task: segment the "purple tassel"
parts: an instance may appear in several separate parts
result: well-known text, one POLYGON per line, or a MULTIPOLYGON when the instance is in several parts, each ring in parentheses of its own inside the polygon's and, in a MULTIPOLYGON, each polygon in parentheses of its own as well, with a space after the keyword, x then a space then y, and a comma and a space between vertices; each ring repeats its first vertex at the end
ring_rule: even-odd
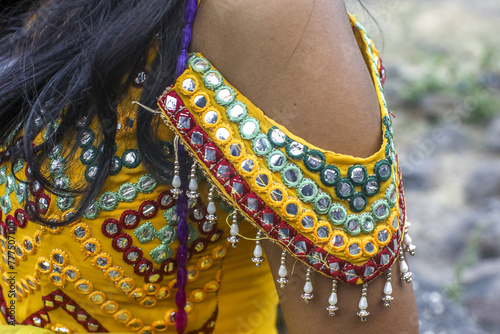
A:
POLYGON ((192 28, 196 14, 198 2, 197 0, 188 0, 186 7, 185 19, 186 25, 182 32, 182 41, 181 52, 178 58, 176 72, 177 78, 184 72, 186 65, 188 59, 187 54, 191 41, 192 37, 192 28))

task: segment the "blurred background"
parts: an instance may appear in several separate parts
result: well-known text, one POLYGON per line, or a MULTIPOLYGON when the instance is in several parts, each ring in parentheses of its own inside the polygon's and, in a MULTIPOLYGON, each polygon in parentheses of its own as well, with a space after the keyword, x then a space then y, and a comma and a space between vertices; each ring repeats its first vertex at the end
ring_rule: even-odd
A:
POLYGON ((409 233, 417 246, 417 254, 409 260, 414 276, 414 284, 419 312, 420 332, 424 334, 467 333, 500 333, 500 0, 386 0, 382 1, 364 0, 364 4, 373 18, 355 0, 347 0, 349 10, 357 16, 369 32, 380 50, 387 75, 385 87, 388 104, 395 115, 394 129, 406 193, 409 221, 413 223, 409 233))
MULTIPOLYGON (((500 1, 496 0, 363 0, 362 5, 356 0, 346 0, 348 10, 356 16, 370 34, 381 54, 387 73, 385 88, 387 102, 395 117, 393 121, 397 147, 402 170, 408 209, 408 219, 412 224, 410 234, 417 247, 417 254, 409 259, 419 314, 420 334, 467 334, 500 333, 500 1)), ((281 322, 281 333, 287 333, 281 322)))

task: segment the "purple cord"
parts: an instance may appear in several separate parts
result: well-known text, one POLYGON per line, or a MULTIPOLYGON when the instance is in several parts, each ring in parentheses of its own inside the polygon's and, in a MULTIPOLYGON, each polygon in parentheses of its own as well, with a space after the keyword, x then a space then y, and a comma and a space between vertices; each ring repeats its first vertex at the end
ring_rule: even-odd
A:
POLYGON ((182 31, 182 49, 178 59, 176 72, 177 78, 184 72, 188 58, 188 49, 190 45, 192 36, 192 29, 197 10, 198 0, 188 0, 186 7, 185 19, 186 25, 182 31))
MULTIPOLYGON (((186 220, 188 211, 188 199, 186 195, 187 186, 184 183, 182 187, 183 191, 179 196, 177 202, 177 207, 176 212, 179 218, 177 233, 179 242, 179 246, 176 257, 178 266, 177 273, 177 284, 178 290, 176 294, 176 301, 177 311, 175 317, 175 321, 177 333, 182 334, 187 326, 187 315, 185 310, 186 302, 186 292, 187 274, 188 250, 187 245, 189 234, 188 224, 186 220)), ((179 143, 178 152, 179 158, 183 158, 186 154, 183 146, 179 143)))
MULTIPOLYGON (((178 290, 176 294, 176 301, 177 311, 175 317, 176 330, 178 334, 183 334, 187 324, 187 315, 185 310, 186 302, 187 267, 188 253, 187 245, 189 234, 188 226, 186 221, 188 210, 188 199, 185 193, 187 189, 186 183, 182 187, 183 191, 179 196, 177 202, 177 215, 179 219, 177 234, 179 242, 179 247, 177 253, 177 284, 178 290)), ((181 52, 178 58, 176 72, 177 78, 184 72, 188 58, 188 49, 190 45, 192 37, 192 29, 197 10, 198 0, 188 0, 186 7, 185 19, 186 25, 182 31, 182 40, 181 38, 182 47, 181 52)), ((178 154, 180 158, 186 155, 183 146, 179 144, 178 154)))

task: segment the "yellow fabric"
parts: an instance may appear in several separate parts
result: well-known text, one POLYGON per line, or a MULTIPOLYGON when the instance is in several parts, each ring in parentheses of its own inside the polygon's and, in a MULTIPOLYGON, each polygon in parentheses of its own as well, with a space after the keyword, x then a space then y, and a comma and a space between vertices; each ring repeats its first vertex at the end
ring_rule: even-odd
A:
MULTIPOLYGON (((282 180, 283 175, 279 172, 270 172, 265 156, 258 156, 254 153, 252 140, 245 140, 241 134, 241 123, 231 121, 228 116, 226 106, 217 102, 216 95, 219 90, 213 89, 204 82, 206 73, 217 70, 209 64, 209 70, 199 71, 189 67, 178 79, 172 90, 180 97, 195 121, 222 152, 225 158, 229 160, 238 173, 243 176, 250 187, 264 202, 288 222, 298 232, 333 255, 358 266, 367 263, 376 254, 386 246, 388 242, 379 242, 377 236, 381 229, 391 234, 397 232, 396 226, 392 225, 394 221, 404 221, 398 205, 394 205, 387 216, 371 233, 347 236, 348 240, 347 246, 340 250, 332 246, 332 240, 318 240, 318 228, 323 227, 328 228, 331 234, 337 231, 343 234, 344 227, 330 224, 325 214, 317 214, 319 220, 311 230, 306 230, 299 225, 300 216, 307 214, 315 215, 313 204, 299 200, 298 191, 291 187, 286 188, 288 200, 300 204, 304 211, 302 215, 288 218, 283 204, 274 208, 270 196, 271 189, 276 186, 285 187, 282 180), (354 256, 348 252, 351 243, 362 245, 372 242, 377 248, 371 253, 365 252, 360 256, 354 256), (255 176, 259 173, 265 173, 273 178, 271 188, 259 189, 255 184, 255 176), (237 158, 232 157, 228 150, 234 142, 244 146, 244 153, 237 158), (257 166, 250 174, 246 175, 240 164, 247 159, 252 159, 257 166), (194 98, 205 95, 208 99, 207 105, 200 109, 194 103, 194 98), (212 124, 205 121, 206 114, 214 111, 218 114, 217 122, 212 124), (229 139, 219 140, 216 134, 221 128, 229 132, 229 139), (194 90, 186 90, 184 85, 188 80, 194 83, 194 90)), ((379 150, 368 158, 361 158, 339 154, 319 148, 294 135, 283 126, 271 119, 228 82, 224 80, 224 86, 234 90, 234 100, 242 102, 248 110, 248 116, 254 118, 259 124, 261 133, 266 134, 273 126, 279 129, 292 140, 307 146, 309 150, 316 150, 322 152, 326 159, 326 163, 338 167, 341 175, 347 175, 349 167, 360 164, 366 168, 368 175, 374 175, 376 163, 386 158, 386 150, 389 146, 388 139, 383 135, 382 144, 379 150)), ((381 118, 389 118, 380 84, 377 80, 379 67, 376 63, 376 50, 353 16, 350 17, 352 25, 357 28, 354 31, 372 76, 379 101, 381 118)), ((384 199, 390 186, 396 189, 396 198, 399 199, 400 182, 398 165, 395 161, 391 166, 392 179, 380 183, 380 188, 376 196, 367 197, 367 206, 360 214, 368 214, 377 201, 384 199)), ((308 170, 302 159, 288 161, 297 165, 304 172, 304 177, 314 181, 324 193, 329 194, 333 200, 337 197, 335 187, 322 187, 319 173, 308 170)), ((238 207, 238 201, 212 176, 212 180, 225 195, 233 207, 238 207)), ((182 137, 182 131, 177 128, 168 115, 164 119, 182 137)), ((211 167, 199 162, 207 175, 214 175, 211 167)), ((242 208, 239 212, 250 221, 254 220, 242 208)), ((346 206, 347 216, 358 214, 346 206)), ((382 123, 382 133, 387 135, 387 125, 382 123)), ((198 59, 204 60, 203 54, 197 53, 198 59)), ((285 148, 278 149, 286 154, 285 148)), ((288 249, 288 244, 281 245, 288 249)), ((359 279, 358 284, 364 283, 359 279)), ((295 255, 292 249, 290 254, 295 255)), ((193 157, 197 154, 193 151, 193 157)))
MULTIPOLYGON (((6 237, 0 237, 4 261, 0 261, 0 269, 3 276, 0 286, 7 305, 15 305, 14 319, 19 323, 26 321, 29 316, 45 308, 50 319, 43 329, 20 325, 7 326, 7 320, 0 316, 0 333, 48 333, 58 327, 64 327, 74 333, 87 332, 86 328, 64 309, 73 304, 67 300, 53 310, 45 299, 59 289, 77 305, 109 331, 117 334, 127 332, 150 333, 152 326, 167 326, 165 333, 176 333, 175 325, 168 321, 175 310, 175 289, 176 273, 165 275, 155 289, 168 289, 170 296, 160 300, 157 295, 150 294, 137 301, 132 298, 133 292, 146 293, 146 288, 150 286, 123 258, 123 253, 113 247, 112 238, 106 237, 101 230, 102 224, 108 219, 119 220, 126 210, 139 210, 141 203, 156 201, 161 193, 170 189, 169 185, 158 184, 153 190, 138 192, 136 197, 131 201, 120 200, 116 207, 111 210, 101 209, 96 218, 82 218, 70 226, 51 230, 29 221, 24 228, 17 227, 16 232, 6 237), (124 277, 117 284, 107 276, 112 268, 124 277), (79 271, 78 277, 71 281, 63 277, 70 270, 79 271), (86 248, 91 240, 99 250, 90 255, 86 248), (103 256, 112 264, 104 269, 98 266, 103 256), (121 291, 122 282, 128 282, 134 287, 128 292, 121 291), (86 230, 86 237, 80 240, 75 235, 77 230, 86 230), (10 277, 18 297, 11 294, 10 277), (64 259, 62 264, 56 262, 56 253, 64 259), (51 265, 48 270, 43 269, 44 260, 51 265), (82 284, 90 286, 89 291, 82 290, 82 284), (144 302, 149 299, 155 305, 147 306, 144 302), (26 242, 31 243, 34 248, 28 248, 26 242)), ((217 204, 217 228, 224 231, 220 239, 207 245, 201 253, 193 254, 188 263, 188 270, 194 278, 188 282, 186 290, 189 302, 187 332, 200 330, 218 307, 218 316, 214 333, 275 333, 276 306, 278 301, 270 269, 265 261, 261 268, 256 268, 250 260, 255 242, 243 240, 235 250, 226 242, 229 232, 229 215, 217 204), (213 261, 209 268, 201 270, 202 260, 213 261), (204 294, 203 302, 193 302, 196 297, 204 294), (206 287, 218 286, 218 292, 206 287)), ((128 149, 137 149, 135 121, 129 128, 128 119, 135 120, 135 108, 131 103, 140 99, 141 89, 132 88, 118 109, 118 119, 122 127, 117 134, 117 157, 122 157, 128 149)), ((147 172, 142 163, 135 167, 123 167, 118 174, 109 176, 102 192, 117 192, 124 183, 136 184, 147 172)), ((344 156, 322 150, 306 143, 310 147, 324 152, 328 162, 336 163, 344 174, 348 165, 354 163, 361 163, 370 169, 383 153, 382 149, 367 160, 344 156)), ((161 267, 152 260, 150 252, 161 244, 158 238, 142 244, 133 229, 121 229, 130 236, 133 246, 141 248, 145 259, 151 260, 155 269, 161 267)), ((16 210, 24 209, 24 203, 17 202, 16 191, 8 190, 7 181, 0 185, 0 197, 11 200, 12 208, 2 214, 2 221, 7 221, 8 216, 16 217, 16 210)), ((88 169, 77 158, 87 148, 82 148, 77 151, 76 159, 67 166, 67 174, 72 184, 83 182, 85 173, 88 169)), ((237 97, 251 107, 252 114, 260 121, 262 128, 266 130, 273 125, 279 126, 289 136, 300 142, 305 142, 268 118, 239 93, 237 97)), ((44 191, 50 201, 46 217, 53 218, 63 217, 70 211, 57 208, 58 196, 44 191)), ((149 222, 158 231, 166 225, 164 214, 169 210, 159 208, 157 214, 150 218, 142 218, 138 228, 149 222)), ((173 132, 160 122, 159 137, 167 142, 172 140, 173 132)), ((244 221, 240 226, 241 235, 255 237, 256 229, 244 221)), ((207 205, 208 182, 202 181, 199 186, 202 204, 207 205)), ((26 166, 22 165, 15 175, 20 180, 26 180, 26 166)), ((178 247, 178 239, 169 245, 174 255, 178 247)), ((10 175, 11 163, 4 163, 0 168, 5 167, 6 175, 10 175)), ((319 183, 319 175, 311 173, 306 176, 319 183)), ((289 195, 296 197, 296 190, 288 189, 289 195)), ((43 166, 43 172, 50 173, 49 166, 43 166)), ((380 102, 384 105, 380 91, 377 86, 380 102)), ((190 220, 194 230, 198 228, 197 224, 190 220)), ((386 115, 386 110, 382 107, 381 116, 386 115)), ((246 144, 247 151, 251 153, 251 146, 246 144)), ((280 176, 273 172, 273 177, 277 180, 280 176)), ((98 129, 95 123, 92 128, 98 133, 98 129)), ((311 210, 310 203, 304 206, 311 210)), ((239 130, 233 126, 233 133, 239 130)), ((75 139, 70 137, 65 143, 75 139)), ((98 134, 95 143, 99 140, 98 134)))

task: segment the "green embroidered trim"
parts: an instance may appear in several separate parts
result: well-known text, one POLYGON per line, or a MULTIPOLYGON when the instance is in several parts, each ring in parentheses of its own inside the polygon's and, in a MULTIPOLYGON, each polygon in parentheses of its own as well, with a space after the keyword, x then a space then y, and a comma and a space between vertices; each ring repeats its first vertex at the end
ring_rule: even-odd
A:
POLYGON ((246 104, 245 104, 240 101, 234 101, 233 103, 229 105, 226 109, 226 113, 230 121, 235 122, 233 123, 238 123, 242 120, 248 116, 248 112, 246 104))
POLYGON ((268 137, 271 143, 276 147, 283 147, 286 145, 288 138, 285 133, 284 133, 279 129, 275 126, 272 126, 268 131, 268 137))
POLYGON ((16 174, 24 168, 24 163, 22 159, 17 159, 17 160, 14 165, 13 167, 13 171, 15 175, 16 174))
POLYGON ((155 189, 157 185, 157 181, 150 175, 146 174, 141 176, 138 180, 137 185, 138 190, 143 193, 150 193, 155 189))
POLYGON ((347 199, 351 197, 354 193, 354 187, 351 182, 348 178, 342 178, 336 183, 335 188, 335 190, 336 194, 339 199, 347 199))
POLYGON ((82 215, 84 218, 89 219, 91 220, 96 219, 99 214, 101 209, 99 203, 97 202, 95 202, 89 206, 84 212, 82 215))
POLYGON ((385 193, 385 198, 387 201, 390 207, 394 207, 396 205, 398 197, 397 196, 396 188, 394 184, 391 184, 388 188, 385 193), (395 198, 391 198, 392 193, 396 195, 395 198))
POLYGON ((61 175, 63 174, 66 167, 66 164, 64 160, 60 157, 57 158, 52 160, 51 159, 49 166, 49 171, 52 175, 57 176, 61 175))
POLYGON ((303 158, 307 152, 308 150, 307 146, 295 141, 293 141, 286 144, 286 151, 288 156, 293 159, 298 160, 303 158))
POLYGON ((140 156, 138 151, 134 149, 128 149, 123 153, 122 158, 122 164, 128 168, 131 169, 135 168, 139 166, 141 161, 140 156))
POLYGON ((18 202, 18 203, 22 203, 27 197, 27 188, 28 188, 24 182, 20 182, 16 184, 15 195, 18 202))
POLYGON ((96 147, 92 146, 89 146, 82 149, 80 156, 80 159, 83 164, 88 165, 94 163, 97 158, 98 151, 96 147))
POLYGON ((154 227, 151 222, 147 221, 147 222, 141 225, 134 230, 134 233, 139 242, 143 244, 148 242, 156 238, 156 231, 154 227))
POLYGON ((372 175, 370 176, 368 176, 368 177, 362 186, 362 190, 365 195, 370 196, 377 194, 380 188, 380 184, 378 178, 372 175))
POLYGON ((343 205, 339 203, 334 203, 331 207, 327 216, 331 223, 335 225, 343 225, 346 220, 347 216, 347 212, 343 205))
POLYGON ((176 211, 177 205, 173 205, 171 208, 167 209, 164 213, 164 217, 168 225, 173 226, 177 226, 179 222, 179 218, 177 215, 176 211))
POLYGON ((90 145, 94 142, 95 138, 95 134, 92 130, 88 129, 83 133, 83 134, 80 140, 80 145, 82 148, 90 145))
POLYGON ((356 212, 360 212, 364 210, 366 208, 367 204, 367 200, 366 196, 362 193, 361 192, 357 192, 353 194, 353 195, 349 200, 349 204, 351 211, 356 212))
POLYGON ((196 55, 192 55, 189 59, 189 66, 196 72, 202 74, 209 70, 211 67, 210 63, 205 59, 197 56, 196 55))
POLYGON ((313 171, 311 172, 316 172, 320 170, 325 166, 325 162, 326 160, 325 155, 321 152, 317 150, 309 150, 305 156, 303 160, 304 160, 304 164, 308 170, 313 171))
POLYGON ((199 236, 198 231, 191 225, 193 224, 188 224, 188 226, 189 234, 187 244, 189 248, 195 240, 199 238, 199 236))
POLYGON ((378 221, 382 221, 386 219, 389 215, 390 211, 389 205, 385 199, 380 199, 378 200, 372 204, 371 209, 372 215, 374 219, 378 221))
POLYGON ((2 210, 3 213, 5 214, 9 213, 12 209, 12 204, 10 198, 11 197, 7 194, 1 197, 0 198, 0 206, 2 210))
POLYGON ((90 183, 96 177, 98 170, 98 166, 95 164, 91 164, 87 166, 87 167, 84 174, 86 180, 90 183))
POLYGON ((6 166, 2 166, 0 169, 0 185, 4 183, 5 183, 7 175, 6 168, 6 166))
POLYGON ((138 188, 135 184, 131 183, 124 183, 119 187, 118 192, 118 196, 120 200, 121 201, 128 202, 132 202, 136 197, 138 193, 138 188))
POLYGON ((204 85, 209 89, 214 90, 218 88, 222 85, 223 81, 223 79, 219 72, 215 70, 210 70, 204 74, 202 78, 203 78, 204 85), (214 83, 213 80, 209 77, 212 77, 215 76, 218 78, 218 83, 214 83))
POLYGON ((62 148, 63 150, 62 144, 58 144, 54 146, 52 150, 48 155, 48 156, 50 159, 54 159, 59 158, 62 152, 62 148))
POLYGON ((297 193, 299 198, 303 201, 306 202, 310 202, 314 200, 318 193, 318 188, 315 182, 310 179, 305 178, 302 182, 301 182, 297 189, 297 193))
POLYGON ((161 264, 161 263, 169 258, 173 255, 173 253, 172 249, 168 246, 161 244, 155 248, 149 253, 152 258, 157 264, 161 264))
POLYGON ((260 124, 258 120, 252 117, 248 116, 245 119, 240 122, 239 126, 239 130, 240 134, 243 139, 250 140, 254 138, 259 134, 260 130, 260 124))
POLYGON ((168 245, 175 241, 176 239, 177 233, 176 229, 172 226, 164 226, 164 227, 160 229, 157 233, 158 238, 163 244, 168 245))
POLYGON ((280 150, 274 149, 267 155, 266 160, 266 162, 269 169, 274 172, 278 172, 282 170, 286 165, 287 163, 287 159, 285 155, 280 150))
POLYGON ((222 106, 227 106, 233 102, 234 102, 235 98, 235 92, 231 87, 224 85, 223 85, 216 90, 215 91, 215 99, 218 104, 222 106), (229 95, 223 93, 226 89, 229 93, 229 95), (220 95, 224 95, 223 97, 220 95))
POLYGON ((15 177, 11 174, 7 176, 5 183, 6 194, 8 194, 8 195, 14 191, 15 190, 16 182, 15 177))
POLYGON ((100 196, 99 200, 99 204, 102 210, 107 211, 113 211, 118 206, 119 202, 118 196, 119 195, 114 192, 110 191, 106 191, 100 196))
POLYGON ((354 236, 359 235, 361 231, 360 222, 358 215, 348 215, 343 225, 344 225, 344 229, 349 235, 354 236))
POLYGON ((364 234, 371 234, 375 227, 375 222, 371 215, 367 213, 362 213, 364 214, 359 215, 360 222, 360 226, 361 230, 364 234))
POLYGON ((70 181, 68 177, 64 174, 57 177, 54 182, 56 186, 62 190, 66 190, 68 189, 70 185, 70 181))
POLYGON ((391 175, 392 171, 391 165, 389 161, 385 159, 384 159, 377 162, 374 168, 374 171, 379 180, 385 181, 389 179, 391 175))
POLYGON ((348 176, 354 185, 361 185, 366 181, 367 177, 367 171, 365 166, 357 164, 358 165, 353 165, 349 167, 348 172, 348 176))
POLYGON ((329 194, 322 192, 324 193, 319 193, 313 201, 313 206, 315 211, 320 214, 324 214, 327 213, 332 202, 331 198, 329 194))
POLYGON ((114 175, 118 174, 121 170, 123 165, 122 161, 119 157, 115 155, 111 164, 109 172, 110 175, 114 175))
POLYGON ((288 163, 285 167, 281 172, 281 175, 283 183, 288 187, 295 188, 299 185, 302 180, 303 176, 303 173, 301 169, 296 165, 292 163, 288 163))
POLYGON ((252 143, 252 148, 256 155, 261 156, 263 156, 269 153, 272 149, 272 145, 271 143, 265 134, 261 133, 255 137, 252 143))
POLYGON ((57 197, 56 201, 57 207, 58 207, 60 211, 66 211, 73 207, 75 200, 73 197, 57 197))

